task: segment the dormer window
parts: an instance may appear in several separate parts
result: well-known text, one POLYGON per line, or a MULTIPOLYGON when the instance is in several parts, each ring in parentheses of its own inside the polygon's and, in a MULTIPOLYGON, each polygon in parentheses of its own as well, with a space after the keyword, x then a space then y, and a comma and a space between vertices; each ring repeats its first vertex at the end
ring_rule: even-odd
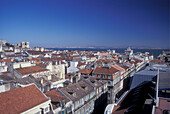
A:
POLYGON ((74 92, 68 92, 69 94, 75 97, 76 97, 76 93, 74 92))
POLYGON ((94 79, 93 81, 90 82, 95 83, 94 79))
POLYGON ((73 93, 73 96, 76 97, 76 93, 73 93))
POLYGON ((83 89, 87 90, 88 88, 86 86, 82 86, 83 89))

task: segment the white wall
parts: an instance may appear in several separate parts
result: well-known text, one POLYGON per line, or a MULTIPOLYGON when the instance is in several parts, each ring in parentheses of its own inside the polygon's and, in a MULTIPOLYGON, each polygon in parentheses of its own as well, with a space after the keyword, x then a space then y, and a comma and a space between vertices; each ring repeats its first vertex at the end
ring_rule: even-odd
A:
POLYGON ((5 85, 0 85, 0 93, 5 92, 5 85))
POLYGON ((70 67, 67 68, 67 73, 77 73, 75 72, 80 70, 77 68, 76 69, 78 62, 75 62, 71 61, 70 63, 70 67))
POLYGON ((0 93, 7 91, 11 90, 10 89, 10 84, 9 83, 7 84, 0 85, 0 93))
POLYGON ((32 64, 29 62, 21 62, 17 63, 13 63, 13 67, 14 69, 19 68, 20 68, 21 65, 22 68, 25 67, 35 66, 35 64, 32 64))
POLYGON ((7 70, 7 66, 0 66, 0 72, 6 72, 7 70))

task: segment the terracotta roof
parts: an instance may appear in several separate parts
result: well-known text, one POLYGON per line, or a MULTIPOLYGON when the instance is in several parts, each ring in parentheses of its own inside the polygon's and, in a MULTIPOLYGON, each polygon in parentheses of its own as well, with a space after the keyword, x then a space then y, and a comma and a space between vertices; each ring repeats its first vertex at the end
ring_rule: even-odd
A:
POLYGON ((157 63, 166 62, 163 60, 151 60, 150 63, 155 63, 153 62, 157 63))
MULTIPOLYGON (((64 59, 61 58, 51 57, 53 58, 43 58, 43 61, 60 61, 64 59)), ((63 64, 64 64, 64 63, 63 62, 63 64)))
POLYGON ((9 71, 5 71, 7 72, 0 72, 3 74, 7 74, 12 72, 9 71))
POLYGON ((47 101, 48 101, 48 100, 35 85, 30 85, 30 86, 18 88, 17 89, 13 89, 13 90, 1 93, 0 94, 0 112, 5 114, 6 113, 20 113, 30 109, 38 105, 47 101))
POLYGON ((118 57, 117 56, 113 56, 113 58, 118 59, 118 57))
POLYGON ((27 50, 28 53, 32 55, 39 55, 44 53, 40 51, 31 50, 27 50))
POLYGON ((77 71, 77 72, 85 74, 89 74, 88 75, 93 71, 90 69, 84 69, 77 71))
POLYGON ((126 71, 125 70, 125 69, 115 64, 114 66, 113 64, 113 67, 122 72, 126 71))
POLYGON ((128 62, 126 62, 127 65, 131 66, 133 65, 128 62))
POLYGON ((15 52, 11 50, 10 50, 6 50, 3 52, 15 52))
POLYGON ((18 57, 22 55, 20 55, 6 55, 6 57, 18 57))
POLYGON ((135 64, 135 61, 131 61, 128 63, 132 64, 135 64))
POLYGON ((48 58, 43 58, 43 61, 52 61, 52 59, 48 58))
POLYGON ((7 63, 11 62, 11 59, 2 59, 4 60, 0 60, 0 62, 7 62, 7 63))
POLYGON ((125 65, 120 66, 123 67, 125 69, 129 69, 129 67, 125 65))
POLYGON ((45 64, 41 63, 36 63, 36 66, 43 67, 43 68, 47 67, 48 63, 45 64))
POLYGON ((65 99, 67 98, 63 96, 58 92, 54 89, 54 90, 49 91, 44 94, 49 97, 50 97, 52 102, 60 102, 65 99))
POLYGON ((41 58, 39 57, 37 58, 32 58, 28 60, 33 61, 41 60, 41 58))
POLYGON ((113 60, 113 62, 118 63, 120 61, 118 60, 113 60))
POLYGON ((85 56, 91 58, 94 57, 96 57, 92 54, 88 54, 88 55, 85 56))
POLYGON ((96 74, 114 74, 120 70, 118 70, 112 67, 108 68, 104 67, 97 67, 94 71, 93 73, 96 74))
POLYGON ((100 59, 96 61, 97 63, 100 62, 108 63, 108 61, 104 59, 100 59))
POLYGON ((135 60, 137 62, 141 62, 143 61, 134 57, 133 60, 135 60))
POLYGON ((170 99, 166 98, 168 99, 164 98, 159 98, 159 106, 155 108, 155 114, 163 114, 163 111, 168 110, 170 110, 170 99))
POLYGON ((77 66, 85 65, 85 63, 83 63, 79 61, 78 60, 78 65, 77 66))
POLYGON ((80 57, 75 57, 77 58, 73 58, 73 60, 80 60, 82 58, 80 57))
POLYGON ((42 68, 38 66, 33 66, 29 67, 19 68, 15 69, 15 70, 23 75, 25 75, 35 73, 46 71, 50 71, 48 69, 42 68))
POLYGON ((61 61, 61 64, 67 64, 65 62, 61 61))

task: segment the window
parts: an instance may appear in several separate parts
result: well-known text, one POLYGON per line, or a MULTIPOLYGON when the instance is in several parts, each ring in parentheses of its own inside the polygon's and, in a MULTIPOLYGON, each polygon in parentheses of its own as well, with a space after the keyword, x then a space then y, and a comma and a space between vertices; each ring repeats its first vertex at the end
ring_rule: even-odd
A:
POLYGON ((73 93, 73 96, 76 97, 76 93, 73 93))
POLYGON ((48 111, 48 107, 46 107, 45 110, 46 113, 48 111))
POLYGON ((82 100, 80 98, 80 105, 82 105, 82 100))
POLYGON ((101 78, 101 75, 99 73, 98 78, 101 78))
POLYGON ((71 107, 70 105, 67 109, 68 113, 69 112, 71 111, 71 107))
POLYGON ((111 77, 112 76, 108 75, 108 79, 111 79, 111 77))

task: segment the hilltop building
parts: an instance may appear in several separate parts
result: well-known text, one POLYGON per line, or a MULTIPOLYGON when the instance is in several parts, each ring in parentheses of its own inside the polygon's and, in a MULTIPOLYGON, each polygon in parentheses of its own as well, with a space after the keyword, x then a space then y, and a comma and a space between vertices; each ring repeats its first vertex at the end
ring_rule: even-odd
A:
POLYGON ((18 43, 17 46, 23 48, 29 48, 30 46, 29 47, 29 42, 20 42, 22 43, 18 43))
POLYGON ((125 54, 130 55, 134 54, 133 53, 133 51, 129 46, 126 51, 125 49, 125 54))

